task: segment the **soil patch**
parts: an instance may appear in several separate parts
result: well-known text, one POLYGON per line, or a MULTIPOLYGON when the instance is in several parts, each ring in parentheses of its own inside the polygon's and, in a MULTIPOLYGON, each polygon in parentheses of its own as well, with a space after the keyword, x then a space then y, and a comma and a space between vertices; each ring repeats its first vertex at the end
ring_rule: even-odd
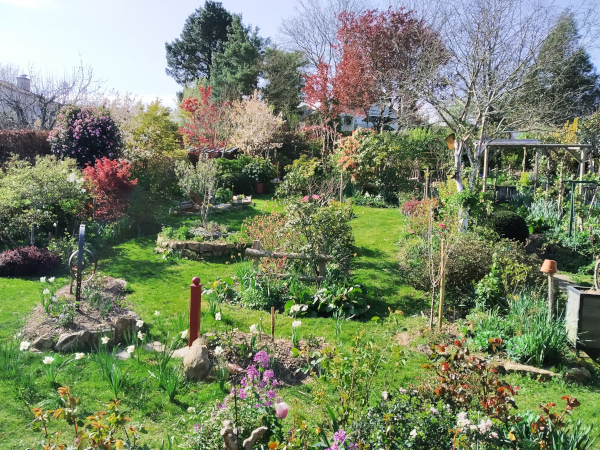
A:
MULTIPOLYGON (((61 325, 58 318, 47 315, 42 305, 38 304, 31 313, 22 331, 26 339, 33 343, 32 348, 39 350, 56 349, 56 343, 60 341, 61 337, 78 333, 80 335, 72 338, 76 341, 68 347, 81 348, 96 345, 99 337, 103 335, 111 335, 110 345, 115 345, 124 341, 124 333, 133 331, 139 316, 128 307, 125 296, 126 281, 110 277, 103 277, 90 283, 81 291, 88 294, 86 299, 81 301, 75 310, 73 321, 67 325, 61 325), (103 313, 98 309, 98 305, 102 305, 103 313)), ((75 303, 75 296, 69 293, 69 284, 59 289, 55 294, 56 299, 65 299, 71 303, 75 303)))

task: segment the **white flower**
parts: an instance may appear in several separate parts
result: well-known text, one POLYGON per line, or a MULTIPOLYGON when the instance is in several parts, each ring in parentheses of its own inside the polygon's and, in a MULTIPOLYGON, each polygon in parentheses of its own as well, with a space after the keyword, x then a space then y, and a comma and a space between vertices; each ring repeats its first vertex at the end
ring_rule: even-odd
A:
POLYGON ((302 305, 302 311, 307 311, 308 307, 308 305, 302 305))
POLYGON ((160 316, 160 312, 157 310, 155 310, 154 315, 155 316, 160 316))
POLYGON ((77 180, 76 174, 73 172, 71 173, 70 173, 68 177, 68 181, 72 183, 75 183, 77 180))
POLYGON ((258 325, 254 324, 250 326, 250 332, 255 333, 259 332, 258 331, 257 326, 258 325))
POLYGON ((53 226, 56 227, 57 225, 56 221, 54 224, 53 222, 53 226))
POLYGON ((136 325, 138 328, 142 328, 144 324, 144 321, 140 319, 136 321, 136 325))
POLYGON ((462 412, 458 414, 458 416, 457 425, 465 427, 470 425, 471 423, 472 422, 468 419, 468 415, 467 412, 462 412))
POLYGON ((45 281, 46 283, 46 277, 40 277, 40 282, 44 283, 45 281))
POLYGON ((137 336, 137 337, 139 340, 143 340, 145 335, 145 334, 140 331, 138 331, 137 336))
POLYGON ((184 339, 188 338, 189 332, 187 329, 182 332, 181 331, 181 335, 182 339, 184 339))
POLYGON ((401 387, 400 386, 399 391, 402 394, 406 394, 408 391, 405 389, 401 387))
POLYGON ((51 283, 53 283, 55 281, 55 277, 52 277, 47 280, 51 283))
POLYGON ((297 321, 293 321, 292 326, 292 328, 297 328, 301 326, 302 324, 303 323, 299 320, 295 320, 297 321))
POLYGON ((44 364, 48 365, 53 363, 54 362, 54 358, 49 356, 46 356, 43 361, 43 365, 44 364))
POLYGON ((498 438, 498 434, 495 432, 491 432, 490 435, 490 437, 496 439, 498 438))
POLYGON ((384 401, 387 401, 389 397, 389 395, 387 391, 382 391, 382 397, 384 401))
POLYGON ((410 435, 412 438, 416 438, 417 434, 417 430, 415 429, 413 429, 410 433, 410 435))
POLYGON ((85 353, 75 353, 75 355, 74 359, 77 360, 83 359, 85 357, 85 353))
POLYGON ((126 346, 126 350, 130 355, 135 349, 135 345, 131 345, 127 347, 126 346))
POLYGON ((81 191, 82 193, 86 193, 86 189, 82 189, 81 191))
POLYGON ((221 313, 219 312, 218 311, 215 315, 215 320, 220 321, 221 321, 222 317, 221 318, 221 313))
POLYGON ((45 290, 44 288, 43 295, 48 295, 50 294, 50 290, 46 288, 45 290))
POLYGON ((490 419, 488 417, 487 421, 482 419, 483 420, 479 423, 478 428, 480 433, 483 434, 490 430, 491 429, 493 425, 490 419))
POLYGON ((224 350, 221 346, 217 346, 214 351, 214 353, 216 356, 220 356, 224 351, 224 350))
POLYGON ((20 344, 20 351, 24 351, 28 350, 30 346, 30 342, 26 341, 22 341, 20 344))
POLYGON ((431 406, 430 411, 433 414, 437 414, 438 412, 438 410, 436 408, 432 407, 431 406))
POLYGON ((301 310, 301 305, 297 304, 295 304, 291 306, 290 311, 291 313, 300 312, 301 310))
POLYGON ((107 344, 109 342, 110 338, 105 336, 101 338, 102 345, 103 344, 107 344))
POLYGON ((195 407, 188 407, 187 412, 190 413, 195 413, 196 411, 195 407))

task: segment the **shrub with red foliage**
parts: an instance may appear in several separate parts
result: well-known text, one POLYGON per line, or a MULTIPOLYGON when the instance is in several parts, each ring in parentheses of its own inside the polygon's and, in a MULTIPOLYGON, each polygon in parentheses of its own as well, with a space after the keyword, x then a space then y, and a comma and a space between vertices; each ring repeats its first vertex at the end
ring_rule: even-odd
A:
POLYGON ((58 253, 54 253, 45 248, 41 248, 32 246, 20 247, 0 253, 0 276, 19 276, 42 275, 47 275, 57 268, 61 261, 61 257, 58 253))
POLYGON ((413 199, 404 203, 402 208, 404 213, 408 215, 414 216, 420 212, 420 208, 423 203, 422 201, 413 198, 413 199))
POLYGON ((36 156, 51 155, 51 147, 48 141, 49 131, 36 130, 30 129, 24 129, 22 130, 0 130, 0 164, 2 164, 10 158, 11 154, 15 154, 21 159, 26 159, 30 161, 34 161, 36 156))
POLYGON ((94 199, 94 212, 97 219, 105 221, 111 221, 121 218, 125 213, 128 203, 129 198, 137 182, 137 178, 132 180, 130 175, 131 164, 125 160, 111 160, 107 158, 96 159, 94 166, 88 166, 82 171, 87 184, 90 187, 92 196, 94 199))

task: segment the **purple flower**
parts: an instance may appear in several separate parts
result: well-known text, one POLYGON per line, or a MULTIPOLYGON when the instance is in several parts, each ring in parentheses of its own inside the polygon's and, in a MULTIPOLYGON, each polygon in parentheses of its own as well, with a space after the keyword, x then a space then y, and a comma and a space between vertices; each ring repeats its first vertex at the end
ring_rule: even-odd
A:
POLYGON ((260 363, 262 367, 266 369, 269 365, 269 356, 265 351, 261 350, 254 355, 254 362, 258 362, 260 363))
POLYGON ((264 381, 268 381, 269 379, 274 378, 274 374, 273 370, 269 369, 263 373, 263 379, 264 381))

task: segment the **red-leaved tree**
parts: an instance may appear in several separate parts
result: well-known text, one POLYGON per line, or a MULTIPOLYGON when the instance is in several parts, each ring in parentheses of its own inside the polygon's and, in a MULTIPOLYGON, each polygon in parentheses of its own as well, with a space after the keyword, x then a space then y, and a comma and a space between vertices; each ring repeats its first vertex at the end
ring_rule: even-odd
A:
POLYGON ((125 213, 131 193, 137 183, 137 179, 131 179, 130 171, 131 167, 130 163, 125 160, 111 160, 107 158, 103 158, 95 161, 94 166, 88 166, 82 170, 86 184, 91 191, 91 195, 94 200, 94 214, 97 219, 104 221, 111 221, 121 218, 125 213))
POLYGON ((212 86, 206 87, 199 86, 200 98, 188 97, 181 102, 180 107, 184 113, 185 119, 185 123, 179 130, 184 136, 185 143, 194 147, 201 148, 209 148, 213 150, 227 145, 229 138, 228 114, 230 103, 223 103, 219 104, 210 101, 212 86))
POLYGON ((306 84, 303 90, 306 102, 324 115, 327 121, 335 119, 343 112, 354 114, 360 113, 367 115, 371 106, 379 107, 380 122, 385 111, 396 110, 401 117, 413 116, 422 93, 439 67, 447 61, 447 52, 438 34, 429 28, 424 21, 416 18, 412 12, 405 12, 403 8, 395 10, 391 8, 386 11, 367 10, 360 13, 344 12, 340 14, 335 50, 340 56, 338 65, 333 67, 323 62, 318 64, 315 73, 306 77, 306 84))

